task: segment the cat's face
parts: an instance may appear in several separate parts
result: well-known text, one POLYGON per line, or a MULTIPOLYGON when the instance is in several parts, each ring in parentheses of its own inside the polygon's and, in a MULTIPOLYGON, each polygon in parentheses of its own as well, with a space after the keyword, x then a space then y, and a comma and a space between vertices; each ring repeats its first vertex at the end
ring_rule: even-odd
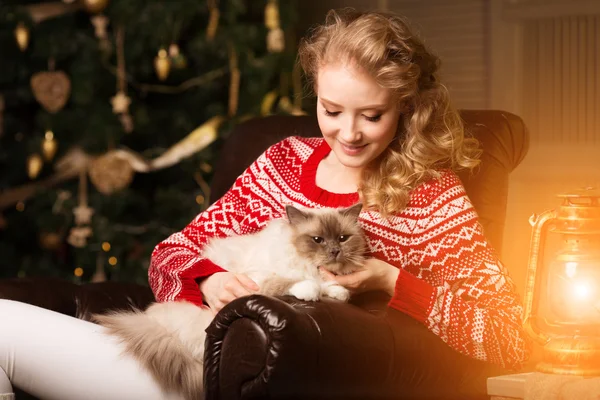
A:
POLYGON ((343 209, 300 210, 292 206, 286 207, 286 212, 291 225, 294 229, 295 236, 293 242, 299 254, 308 259, 316 265, 320 266, 336 274, 342 274, 352 272, 363 262, 367 246, 361 229, 357 219, 363 204, 358 204, 349 208, 343 209))

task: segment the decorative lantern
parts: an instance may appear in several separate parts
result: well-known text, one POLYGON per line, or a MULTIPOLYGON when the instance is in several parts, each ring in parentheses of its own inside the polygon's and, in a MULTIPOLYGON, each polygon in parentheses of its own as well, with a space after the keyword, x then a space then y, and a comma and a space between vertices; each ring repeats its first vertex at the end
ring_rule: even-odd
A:
POLYGON ((533 227, 528 269, 527 286, 525 296, 524 327, 531 336, 543 345, 543 359, 537 366, 538 371, 549 373, 590 376, 600 375, 600 191, 589 188, 575 192, 557 196, 563 199, 563 203, 558 209, 547 211, 538 216, 534 215, 529 219, 533 227), (560 240, 560 248, 551 258, 545 254, 546 241, 560 240))

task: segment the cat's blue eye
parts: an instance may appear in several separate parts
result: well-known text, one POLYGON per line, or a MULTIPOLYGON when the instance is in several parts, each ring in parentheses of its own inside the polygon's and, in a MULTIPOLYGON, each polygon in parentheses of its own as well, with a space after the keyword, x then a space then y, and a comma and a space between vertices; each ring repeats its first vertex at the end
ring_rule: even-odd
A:
POLYGON ((350 236, 351 235, 340 235, 338 239, 340 243, 341 242, 344 242, 348 240, 350 236))
POLYGON ((322 237, 314 236, 316 237, 312 237, 313 241, 318 244, 321 244, 323 242, 323 238, 322 237))

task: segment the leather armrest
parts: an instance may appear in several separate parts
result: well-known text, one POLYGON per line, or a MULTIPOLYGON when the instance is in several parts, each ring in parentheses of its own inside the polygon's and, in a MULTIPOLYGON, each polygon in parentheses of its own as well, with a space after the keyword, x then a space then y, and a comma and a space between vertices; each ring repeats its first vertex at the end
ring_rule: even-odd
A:
POLYGON ((234 300, 218 313, 207 332, 205 359, 205 381, 206 399, 248 399, 252 398, 289 399, 486 399, 485 379, 489 370, 485 364, 462 355, 451 349, 421 324, 403 314, 390 310, 385 314, 368 312, 356 306, 332 301, 304 302, 285 297, 280 299, 254 295, 234 300))

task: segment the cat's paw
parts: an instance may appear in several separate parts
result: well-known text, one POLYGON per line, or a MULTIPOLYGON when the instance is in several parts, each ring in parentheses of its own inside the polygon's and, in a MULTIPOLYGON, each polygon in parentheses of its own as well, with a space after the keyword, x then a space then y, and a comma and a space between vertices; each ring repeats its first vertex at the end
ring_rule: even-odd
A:
POLYGON ((349 301, 350 295, 349 290, 344 287, 340 285, 329 285, 324 288, 323 294, 328 297, 345 302, 349 301))
POLYGON ((301 300, 310 301, 315 301, 319 300, 320 296, 321 289, 318 283, 314 281, 309 280, 305 280, 296 283, 292 285, 289 289, 289 294, 301 300))

